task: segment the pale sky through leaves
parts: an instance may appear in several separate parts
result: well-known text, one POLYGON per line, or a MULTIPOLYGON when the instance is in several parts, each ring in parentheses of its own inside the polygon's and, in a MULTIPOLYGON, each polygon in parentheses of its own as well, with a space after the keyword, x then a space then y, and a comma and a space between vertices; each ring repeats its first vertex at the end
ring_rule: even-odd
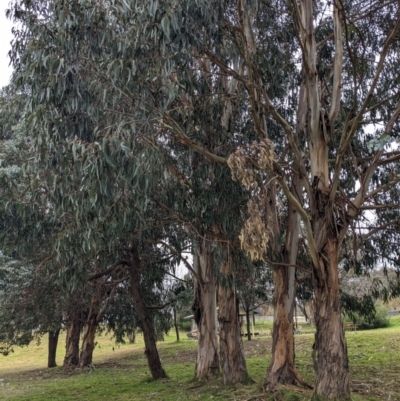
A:
POLYGON ((13 38, 11 31, 12 27, 12 22, 6 18, 5 14, 5 10, 8 8, 10 0, 0 0, 0 88, 5 86, 9 83, 9 79, 13 69, 9 65, 10 61, 8 55, 8 53, 11 47, 10 43, 13 38))

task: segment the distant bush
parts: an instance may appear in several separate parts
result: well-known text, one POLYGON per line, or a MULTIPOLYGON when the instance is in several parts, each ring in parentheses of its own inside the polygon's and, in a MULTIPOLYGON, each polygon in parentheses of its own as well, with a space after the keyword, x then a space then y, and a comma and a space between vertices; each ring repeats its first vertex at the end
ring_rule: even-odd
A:
POLYGON ((181 320, 178 324, 179 328, 184 331, 190 331, 191 329, 191 321, 189 320, 181 320))
POLYGON ((369 329, 382 328, 390 326, 390 319, 386 308, 380 304, 375 304, 375 313, 371 316, 367 317, 356 313, 351 317, 347 317, 344 321, 351 321, 356 324, 357 328, 366 330, 369 329))

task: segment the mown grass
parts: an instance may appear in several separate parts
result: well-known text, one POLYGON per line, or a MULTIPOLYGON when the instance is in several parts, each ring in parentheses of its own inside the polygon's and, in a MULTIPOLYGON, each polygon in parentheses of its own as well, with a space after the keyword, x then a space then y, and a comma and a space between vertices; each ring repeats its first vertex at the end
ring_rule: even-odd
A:
MULTIPOLYGON (((176 344, 174 335, 166 336, 165 341, 159 343, 160 354, 169 379, 160 381, 152 381, 143 352, 143 342, 139 336, 137 344, 116 346, 108 336, 98 336, 98 344, 94 356, 95 370, 65 372, 60 368, 46 369, 47 347, 46 339, 40 344, 16 350, 14 354, 0 359, 0 400, 8 401, 27 400, 48 401, 52 400, 79 401, 113 400, 120 401, 131 400, 138 401, 151 400, 160 401, 191 400, 228 400, 241 401, 248 400, 301 401, 310 399, 311 391, 298 388, 283 387, 276 394, 263 394, 261 388, 269 360, 271 337, 267 335, 261 336, 252 342, 244 341, 244 345, 249 371, 255 383, 245 386, 225 387, 222 382, 222 378, 218 377, 206 383, 196 383, 193 379, 196 350, 196 341, 188 340, 182 332, 182 341, 176 344)), ((400 317, 391 318, 390 328, 367 331, 346 332, 350 361, 353 396, 354 401, 379 401, 383 400, 400 401, 400 389, 398 385, 400 374, 400 317)), ((311 355, 313 333, 296 335, 296 360, 300 371, 306 381, 312 383, 314 379, 311 355)), ((64 355, 62 351, 65 337, 60 339, 59 354, 57 360, 60 366, 64 355)))

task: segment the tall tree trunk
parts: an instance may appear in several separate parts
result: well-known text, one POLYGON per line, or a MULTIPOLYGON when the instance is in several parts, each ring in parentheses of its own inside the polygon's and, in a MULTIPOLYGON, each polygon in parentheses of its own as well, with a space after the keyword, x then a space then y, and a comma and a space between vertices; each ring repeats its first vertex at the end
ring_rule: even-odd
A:
POLYGON ((316 399, 343 400, 350 400, 350 387, 349 370, 347 350, 342 321, 339 294, 338 265, 338 243, 336 239, 329 238, 323 252, 324 258, 320 260, 320 271, 314 271, 314 282, 316 303, 315 304, 315 317, 316 329, 314 351, 317 354, 315 362, 316 372, 316 381, 314 393, 316 399))
POLYGON ((152 321, 141 293, 141 281, 140 272, 141 262, 138 249, 137 244, 134 244, 131 251, 131 258, 129 266, 129 270, 131 283, 131 291, 134 308, 138 318, 138 322, 142 331, 145 344, 145 353, 151 373, 154 379, 160 379, 168 377, 162 367, 156 344, 154 329, 152 321))
POLYGON ((59 337, 60 329, 56 329, 58 330, 48 332, 48 368, 52 368, 57 366, 56 361, 56 354, 58 342, 59 337))
POLYGON ((83 368, 92 364, 93 357, 93 353, 95 346, 95 338, 96 332, 98 325, 98 321, 97 316, 94 312, 89 318, 86 324, 86 328, 83 336, 82 345, 79 362, 79 368, 83 368))
POLYGON ((79 347, 80 335, 82 328, 82 322, 79 315, 70 322, 67 329, 66 344, 66 352, 63 364, 63 368, 68 368, 79 365, 79 347))
POLYGON ((181 341, 180 340, 179 333, 179 328, 177 323, 176 308, 174 305, 173 311, 174 327, 175 327, 176 335, 177 342, 181 341))
POLYGON ((294 283, 294 268, 282 267, 274 268, 273 274, 274 280, 274 316, 272 340, 272 354, 269 368, 267 374, 265 387, 272 392, 278 384, 296 384, 297 370, 294 364, 295 357, 293 327, 294 283))
POLYGON ((210 242, 205 239, 201 239, 197 246, 196 254, 198 270, 198 279, 196 283, 195 300, 193 307, 195 320, 198 327, 198 351, 197 355, 195 376, 197 380, 202 380, 210 378, 219 371, 219 360, 216 317, 216 279, 213 265, 214 261, 210 242))
MULTIPOLYGON (((318 82, 317 57, 314 22, 314 2, 310 0, 301 0, 300 4, 301 12, 301 39, 303 43, 303 58, 309 111, 308 132, 312 193, 310 201, 311 209, 312 238, 308 225, 307 232, 311 256, 313 260, 313 283, 316 301, 315 314, 316 331, 314 349, 317 354, 316 367, 316 380, 314 393, 315 399, 350 400, 349 371, 347 350, 341 317, 341 310, 339 296, 338 264, 339 234, 348 223, 347 219, 340 216, 335 209, 335 196, 336 188, 331 186, 331 176, 329 172, 328 157, 329 151, 328 144, 330 140, 322 128, 326 123, 325 118, 321 112, 320 97, 320 87, 318 82), (339 217, 341 222, 337 224, 339 217)), ((340 2, 334 1, 335 49, 335 60, 333 98, 329 115, 331 129, 334 134, 334 124, 340 105, 341 88, 340 77, 342 66, 341 56, 342 50, 340 2)), ((333 184, 337 185, 339 178, 336 174, 333 184)))
POLYGON ((224 384, 229 385, 233 385, 239 383, 245 383, 250 380, 242 347, 240 335, 239 308, 238 300, 236 293, 232 269, 230 260, 222 265, 221 269, 222 277, 219 286, 219 291, 218 295, 219 305, 220 339, 220 362, 223 376, 224 384))
MULTIPOLYGON (((295 273, 295 267, 290 265, 296 265, 298 249, 298 241, 300 225, 299 216, 292 204, 289 204, 284 256, 284 262, 290 266, 281 266, 275 267, 273 271, 274 283, 274 314, 272 348, 272 354, 270 363, 265 382, 265 387, 272 392, 278 384, 296 384, 297 380, 301 384, 305 385, 295 365, 295 357, 294 334, 293 320, 296 290, 295 273)), ((293 177, 291 189, 298 199, 302 189, 302 184, 297 174, 293 177)))

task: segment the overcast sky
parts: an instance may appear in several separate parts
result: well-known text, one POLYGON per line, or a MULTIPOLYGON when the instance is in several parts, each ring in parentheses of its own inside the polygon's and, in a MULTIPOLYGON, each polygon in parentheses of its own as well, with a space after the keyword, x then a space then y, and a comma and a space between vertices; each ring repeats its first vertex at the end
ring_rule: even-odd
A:
POLYGON ((9 4, 10 0, 0 0, 0 88, 8 84, 9 80, 12 70, 9 66, 9 62, 8 53, 10 49, 10 43, 13 37, 11 31, 12 27, 12 23, 5 16, 5 11, 9 4))

